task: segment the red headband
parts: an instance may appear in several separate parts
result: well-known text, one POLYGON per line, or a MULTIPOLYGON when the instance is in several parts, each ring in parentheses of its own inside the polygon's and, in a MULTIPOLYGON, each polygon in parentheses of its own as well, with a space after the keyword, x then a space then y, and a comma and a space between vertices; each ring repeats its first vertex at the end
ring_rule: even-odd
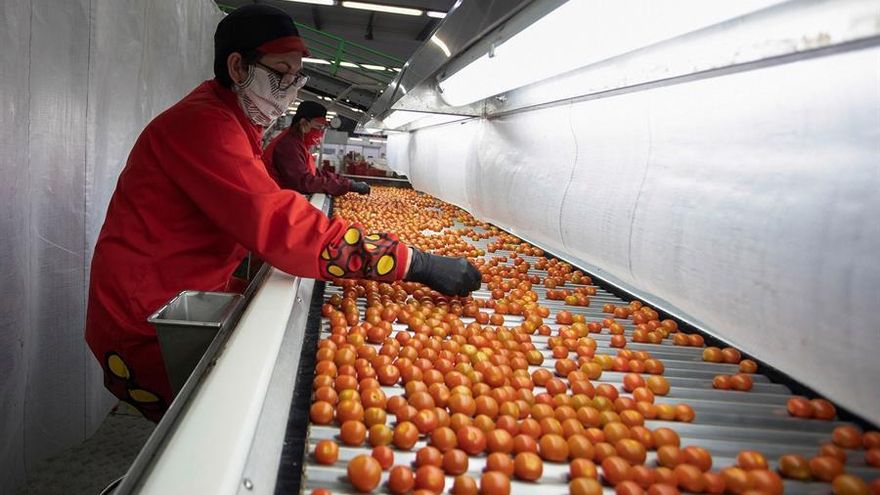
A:
POLYGON ((263 44, 258 47, 258 50, 264 53, 270 53, 274 54, 291 52, 296 51, 300 52, 307 57, 311 55, 301 37, 295 36, 287 36, 272 40, 263 44))

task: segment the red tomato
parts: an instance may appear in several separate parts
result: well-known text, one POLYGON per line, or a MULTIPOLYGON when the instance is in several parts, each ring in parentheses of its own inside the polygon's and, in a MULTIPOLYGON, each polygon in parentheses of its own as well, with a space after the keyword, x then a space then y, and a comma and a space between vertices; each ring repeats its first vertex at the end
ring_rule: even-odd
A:
POLYGON ((316 445, 314 454, 317 462, 324 465, 329 465, 333 464, 337 461, 339 453, 339 447, 333 440, 321 440, 316 445))
POLYGON ((347 468, 347 472, 349 480, 359 492, 370 492, 378 486, 381 476, 382 469, 378 461, 371 456, 367 455, 358 455, 349 462, 347 468))
POLYGON ((813 408, 809 400, 803 397, 792 397, 787 402, 787 409, 790 415, 802 418, 813 418, 813 408))
POLYGON ((856 476, 847 474, 841 474, 832 480, 832 491, 833 495, 870 495, 870 490, 868 484, 862 479, 856 476))
POLYGON ((809 480, 811 476, 809 465, 807 459, 800 455, 783 455, 778 462, 780 472, 787 478, 802 480, 809 480))
POLYGON ((615 491, 616 495, 644 495, 645 493, 644 489, 640 485, 633 481, 624 481, 619 484, 615 487, 615 491))
POLYGON ((818 456, 809 460, 809 465, 810 471, 813 477, 819 480, 829 482, 833 480, 837 476, 843 473, 844 467, 840 461, 832 457, 824 456, 818 456))
POLYGON ((455 477, 451 493, 454 495, 477 495, 478 491, 477 483, 472 477, 465 475, 460 475, 455 477))
POLYGON ((768 466, 766 459, 760 452, 745 450, 739 453, 737 457, 737 466, 748 471, 758 469, 766 470, 768 466))
POLYGON ((834 429, 832 433, 832 440, 834 444, 846 449, 856 449, 862 447, 862 435, 860 430, 853 426, 845 425, 834 429))
POLYGON ((429 490, 435 493, 440 493, 443 491, 445 484, 445 477, 443 471, 438 467, 431 465, 426 465, 416 469, 415 482, 415 487, 418 489, 424 489, 429 490))
POLYGON ((490 471, 485 473, 481 476, 480 485, 480 495, 510 495, 510 479, 506 474, 495 471, 490 471))
POLYGON ((376 459, 379 463, 382 469, 385 470, 389 468, 393 465, 394 457, 393 451, 387 446, 378 446, 373 448, 371 452, 371 456, 376 459))
POLYGON ((452 449, 444 452, 442 459, 442 467, 446 474, 456 476, 464 473, 468 470, 469 459, 466 453, 459 449, 452 449))
POLYGON ((604 459, 601 463, 603 477, 612 485, 616 485, 631 478, 631 464, 622 458, 617 456, 611 456, 604 459))

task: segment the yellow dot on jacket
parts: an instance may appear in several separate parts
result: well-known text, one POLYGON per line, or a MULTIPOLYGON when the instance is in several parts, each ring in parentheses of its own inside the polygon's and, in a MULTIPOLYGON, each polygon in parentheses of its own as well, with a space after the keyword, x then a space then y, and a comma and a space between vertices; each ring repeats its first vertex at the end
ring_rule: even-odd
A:
POLYGON ((108 367, 113 374, 118 377, 123 379, 127 379, 130 377, 130 373, 126 365, 122 359, 116 354, 111 354, 107 360, 108 367))
POLYGON ((371 234, 364 237, 368 240, 375 241, 380 240, 380 235, 376 234, 371 234))
POLYGON ((142 403, 147 403, 156 402, 160 399, 156 395, 148 391, 141 389, 129 389, 128 391, 129 395, 134 401, 142 403))
POLYGON ((343 269, 335 265, 329 265, 327 269, 328 272, 332 275, 339 277, 343 276, 345 272, 344 271, 343 269))
POLYGON ((326 260, 328 260, 330 259, 330 255, 328 249, 325 248, 321 253, 321 257, 326 260))
POLYGON ((379 260, 376 267, 377 273, 380 275, 386 275, 394 269, 395 263, 394 257, 390 255, 383 255, 379 260))
POLYGON ((378 248, 377 247, 376 245, 368 243, 365 243, 364 246, 367 251, 373 251, 378 248))
POLYGON ((355 228, 349 228, 344 235, 344 239, 347 244, 352 245, 356 244, 360 239, 360 232, 355 228))

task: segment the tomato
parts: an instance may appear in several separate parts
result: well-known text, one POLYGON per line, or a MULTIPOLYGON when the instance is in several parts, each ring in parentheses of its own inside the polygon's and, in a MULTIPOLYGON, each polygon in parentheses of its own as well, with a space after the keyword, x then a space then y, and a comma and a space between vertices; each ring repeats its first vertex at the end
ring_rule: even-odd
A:
POLYGON ((514 473, 514 463, 512 458, 506 453, 495 452, 488 455, 484 471, 495 471, 503 473, 510 478, 514 473))
POLYGON ((663 445, 657 448, 657 461, 659 465, 670 468, 674 468, 684 462, 684 455, 679 447, 669 444, 671 445, 663 445))
POLYGON ((864 458, 867 465, 874 467, 880 467, 880 448, 871 448, 867 450, 866 449, 864 458))
POLYGON ((433 409, 425 409, 419 410, 413 418, 412 421, 416 426, 420 433, 426 434, 431 432, 439 426, 439 421, 435 410, 433 409))
POLYGON ((443 454, 436 448, 432 446, 426 446, 417 451, 414 466, 419 467, 426 465, 432 465, 437 467, 441 467, 443 463, 443 454))
POLYGON ((837 476, 843 473, 844 467, 840 461, 832 457, 824 456, 818 456, 809 460, 809 466, 812 477, 822 481, 830 482, 837 476))
POLYGON ((310 419, 314 424, 321 425, 325 425, 330 424, 333 420, 334 408, 330 403, 323 401, 315 401, 310 408, 310 419))
POLYGON ((604 459, 601 463, 603 477, 612 485, 616 485, 631 478, 631 466, 629 462, 622 458, 617 456, 611 456, 604 459))
POLYGON ((513 440, 513 452, 517 454, 523 452, 527 452, 538 453, 538 444, 534 437, 526 434, 517 434, 513 440))
POLYGON ((761 453, 755 451, 743 450, 737 456, 737 466, 748 471, 748 470, 761 469, 766 470, 768 466, 766 459, 761 453))
POLYGON ((513 449, 513 437, 507 431, 500 429, 495 429, 486 434, 487 448, 487 452, 501 452, 505 454, 510 453, 513 449))
POLYGON ((644 489, 640 485, 633 481, 624 481, 619 484, 615 487, 615 491, 616 495, 644 495, 645 493, 644 489))
POLYGON ((863 434, 863 448, 868 449, 880 448, 880 431, 868 431, 863 434))
POLYGON ((682 450, 684 462, 695 466, 704 472, 709 471, 712 466, 712 457, 708 450, 701 447, 693 446, 687 446, 682 450))
POLYGON ((418 468, 415 474, 415 485, 416 489, 423 489, 430 490, 435 493, 441 493, 445 485, 445 477, 443 471, 438 467, 431 465, 426 465, 418 468))
POLYGON ((615 443, 623 439, 630 438, 631 435, 629 427, 622 423, 618 417, 608 421, 603 428, 603 432, 605 436, 605 440, 610 443, 615 443))
POLYGON ((731 347, 727 347, 721 351, 723 362, 730 364, 736 364, 740 362, 742 358, 741 353, 736 349, 731 347))
POLYGON ((805 418, 811 418, 813 415, 813 409, 810 401, 803 397, 793 397, 787 400, 787 409, 789 414, 796 417, 805 418))
POLYGON ((812 408, 812 415, 815 419, 828 420, 833 420, 836 416, 836 408, 832 403, 824 399, 813 399, 809 401, 812 408))
POLYGON ((727 390, 731 388, 731 384, 730 381, 731 377, 727 375, 718 375, 713 378, 712 385, 713 383, 713 388, 723 390, 727 390))
POLYGON ((391 467, 388 479, 388 487, 390 492, 395 495, 404 495, 408 493, 414 488, 415 482, 414 475, 411 469, 405 466, 400 465, 391 467))
POLYGON ((626 392, 633 392, 636 388, 646 386, 646 381, 640 374, 636 373, 629 373, 623 376, 623 387, 626 392))
POLYGON ((603 491, 602 485, 595 479, 583 477, 584 478, 576 478, 569 483, 569 495, 602 495, 603 491))
POLYGON ((778 464, 780 471, 784 477, 793 479, 804 480, 809 480, 811 476, 809 465, 807 459, 800 455, 784 455, 780 457, 778 464))
POLYGON ((442 457, 442 469, 449 475, 459 475, 464 473, 468 470, 469 459, 466 453, 459 449, 452 449, 445 452, 442 457))
POLYGON ((481 453, 486 449, 487 441, 485 433, 475 426, 466 426, 458 430, 457 435, 458 447, 470 455, 476 455, 481 453))
POLYGON ((315 488, 317 489, 313 489, 310 493, 312 495, 332 495, 329 489, 325 488, 315 488))
POLYGON ((430 444, 442 452, 446 452, 455 448, 457 444, 457 440, 455 432, 451 428, 442 426, 432 431, 430 437, 430 444))
POLYGON ((730 385, 733 390, 742 391, 749 391, 753 386, 753 380, 750 375, 746 374, 738 373, 730 377, 730 385))
POLYGON ((594 460, 601 463, 605 459, 613 456, 617 456, 617 452, 615 447, 611 444, 606 442, 599 442, 594 445, 594 460))
POLYGON ((651 390, 655 395, 663 396, 667 395, 670 389, 669 383, 663 376, 657 375, 652 375, 647 379, 646 384, 647 388, 651 390))
POLYGON ((664 483, 655 483, 649 487, 647 491, 647 495, 680 495, 680 493, 676 486, 670 484, 664 483))
POLYGON ((656 474, 654 470, 644 465, 639 464, 632 467, 631 474, 632 481, 638 484, 641 488, 646 489, 656 482, 656 474))
POLYGON ((480 485, 480 495, 510 495, 510 479, 506 474, 495 471, 488 471, 481 476, 480 485))
POLYGON ((572 461, 569 466, 569 474, 571 479, 574 479, 582 477, 587 477, 595 479, 598 479, 598 474, 596 465, 591 461, 583 458, 579 458, 572 461))
POLYGON ((340 437, 343 443, 350 446, 358 446, 364 443, 366 436, 366 428, 364 424, 359 421, 349 420, 343 423, 340 429, 340 437))
POLYGON ((557 434, 550 433, 542 436, 539 441, 539 450, 540 454, 545 460, 559 462, 564 462, 569 457, 569 448, 568 444, 563 437, 557 434))
POLYGON ((413 423, 406 421, 400 423, 394 428, 393 435, 393 444, 398 448, 404 450, 410 450, 417 442, 419 433, 417 428, 413 423))
POLYGON ((477 483, 472 477, 465 475, 460 475, 455 477, 451 493, 454 495, 477 495, 478 491, 477 483))
POLYGON ((719 473, 711 472, 703 472, 704 484, 704 493, 719 495, 724 493, 725 489, 725 485, 724 478, 719 473))
POLYGON ((834 457, 842 463, 846 462, 847 455, 845 450, 831 443, 825 443, 820 446, 819 456, 825 456, 834 457))
POLYGON ((655 475, 656 483, 660 484, 664 484, 677 487, 677 484, 673 470, 667 467, 660 466, 654 469, 655 475))
POLYGON ((387 420, 387 414, 385 410, 378 407, 370 407, 365 410, 364 421, 367 427, 371 427, 378 424, 385 424, 387 420))
POLYGON ((329 465, 333 464, 338 460, 339 448, 335 442, 331 440, 321 440, 316 445, 314 454, 317 462, 324 465, 329 465))
POLYGON ((756 362, 750 359, 745 359, 739 362, 739 369, 741 373, 753 374, 757 372, 758 367, 756 362))
POLYGON ((860 430, 853 426, 847 425, 835 427, 832 433, 832 440, 834 444, 846 449, 856 449, 862 447, 862 435, 860 430))
POLYGON ((832 491, 833 495, 870 495, 870 490, 866 482, 862 479, 856 476, 847 474, 841 474, 832 480, 832 491))
POLYGON ((391 443, 393 439, 393 430, 388 426, 384 424, 378 424, 370 427, 368 433, 369 442, 371 446, 387 445, 391 443))
POLYGON ((702 471, 695 466, 688 464, 678 464, 673 470, 677 485, 685 491, 695 493, 701 493, 705 485, 705 480, 702 471))
POLYGON ((782 480, 779 475, 775 472, 764 469, 755 469, 748 472, 748 481, 750 490, 755 490, 768 495, 782 495, 784 489, 782 480))
POLYGON ((393 465, 394 459, 394 455, 392 450, 387 446, 378 446, 373 448, 371 452, 371 456, 377 460, 384 471, 389 468, 393 465))
POLYGON ((381 473, 382 469, 379 462, 371 456, 362 454, 355 457, 348 463, 347 472, 349 480, 359 492, 370 492, 377 487, 381 478, 381 473))
POLYGON ((672 445, 676 447, 680 446, 680 440, 679 436, 675 431, 665 427, 662 427, 652 431, 654 446, 658 448, 667 445, 672 445))
POLYGON ((723 358, 721 349, 717 347, 708 347, 703 350, 702 357, 703 361, 709 362, 718 363, 722 362, 723 358))
POLYGON ((727 493, 737 494, 741 494, 749 489, 749 484, 748 471, 738 467, 730 467, 722 469, 721 474, 725 484, 725 489, 727 493))
POLYGON ((345 399, 340 401, 336 409, 336 419, 340 424, 350 420, 362 422, 364 418, 364 410, 361 404, 354 400, 345 399))
POLYGON ((543 461, 539 456, 531 452, 519 452, 514 459, 514 472, 517 478, 526 481, 536 481, 543 475, 543 461))
POLYGON ((646 449, 641 443, 636 440, 628 438, 620 440, 614 444, 617 454, 618 455, 632 464, 644 464, 646 457, 646 449))
POLYGON ((569 449, 569 458, 574 459, 587 459, 592 460, 595 455, 595 450, 592 444, 586 436, 579 434, 568 436, 567 442, 569 449))

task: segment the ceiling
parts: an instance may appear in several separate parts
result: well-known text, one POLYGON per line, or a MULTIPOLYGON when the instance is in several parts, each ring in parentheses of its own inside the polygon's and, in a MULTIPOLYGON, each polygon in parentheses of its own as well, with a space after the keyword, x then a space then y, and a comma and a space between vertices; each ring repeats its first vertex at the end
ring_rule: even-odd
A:
MULTIPOLYGON (((300 35, 304 38, 312 53, 312 58, 325 60, 330 63, 304 63, 303 71, 311 77, 302 92, 305 99, 320 99, 329 108, 334 108, 340 116, 355 120, 360 118, 360 111, 367 110, 397 73, 393 68, 399 68, 428 38, 442 20, 424 15, 414 16, 354 9, 341 6, 338 0, 334 6, 313 5, 286 0, 215 0, 220 8, 227 11, 251 3, 268 4, 284 10, 300 25, 300 35)), ((448 12, 457 0, 383 0, 379 2, 368 1, 369 3, 418 9, 423 11, 448 12)))

